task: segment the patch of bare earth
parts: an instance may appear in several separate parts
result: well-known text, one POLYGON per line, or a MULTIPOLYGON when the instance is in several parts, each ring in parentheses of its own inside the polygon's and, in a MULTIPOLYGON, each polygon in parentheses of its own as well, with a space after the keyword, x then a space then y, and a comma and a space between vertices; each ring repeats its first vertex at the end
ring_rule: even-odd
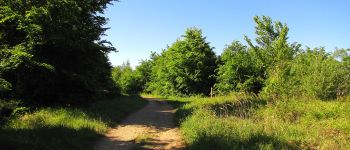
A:
POLYGON ((117 126, 109 131, 105 138, 96 143, 95 150, 118 150, 141 149, 159 150, 163 150, 184 149, 184 144, 180 136, 179 130, 174 123, 174 109, 170 105, 163 101, 157 99, 147 98, 149 102, 147 106, 140 110, 132 114, 117 126))

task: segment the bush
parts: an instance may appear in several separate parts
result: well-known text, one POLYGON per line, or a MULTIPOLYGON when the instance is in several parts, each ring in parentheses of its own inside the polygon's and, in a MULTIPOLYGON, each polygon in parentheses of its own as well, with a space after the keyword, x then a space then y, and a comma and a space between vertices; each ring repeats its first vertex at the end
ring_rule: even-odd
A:
POLYGON ((127 63, 123 63, 123 65, 115 67, 112 70, 112 78, 117 87, 119 87, 121 91, 121 93, 126 94, 137 94, 143 91, 144 85, 145 85, 144 78, 145 77, 140 74, 139 70, 133 70, 129 62, 125 62, 127 63))
POLYGON ((25 107, 20 107, 20 102, 17 100, 8 100, 0 99, 0 125, 4 124, 7 121, 11 118, 16 117, 18 115, 22 114, 23 110, 26 110, 25 107))
POLYGON ((238 91, 246 92, 250 92, 257 93, 261 90, 262 86, 263 80, 260 76, 261 76, 261 69, 260 71, 252 54, 252 51, 249 51, 246 46, 243 45, 237 41, 233 41, 232 44, 227 46, 224 51, 221 55, 220 60, 221 64, 217 67, 217 82, 215 85, 215 89, 219 91, 220 94, 226 94, 233 91, 240 92, 238 91))
POLYGON ((215 80, 214 76, 215 72, 214 71, 216 67, 216 61, 217 59, 212 47, 211 48, 209 44, 203 36, 201 30, 197 28, 188 28, 182 38, 175 42, 169 47, 160 54, 154 61, 154 65, 152 68, 152 73, 151 80, 148 87, 148 90, 161 95, 196 95, 198 94, 209 95, 210 89, 214 84, 215 80))
POLYGON ((266 86, 264 89, 265 95, 272 97, 276 96, 280 98, 283 97, 299 97, 297 98, 306 97, 324 99, 334 99, 338 96, 343 96, 349 93, 349 88, 350 83, 348 79, 349 69, 344 67, 344 62, 337 60, 331 55, 325 52, 323 48, 319 49, 309 49, 304 52, 300 53, 294 60, 290 61, 281 62, 269 70, 269 77, 266 82, 266 86))

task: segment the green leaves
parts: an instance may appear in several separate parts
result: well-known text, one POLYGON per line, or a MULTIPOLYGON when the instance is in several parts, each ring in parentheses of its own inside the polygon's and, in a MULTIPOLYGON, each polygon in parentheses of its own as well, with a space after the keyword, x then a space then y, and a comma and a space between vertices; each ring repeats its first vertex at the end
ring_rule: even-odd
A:
POLYGON ((138 85, 139 80, 131 67, 129 62, 127 62, 120 66, 114 67, 112 70, 112 78, 116 84, 120 89, 123 94, 134 94, 140 92, 138 85))
POLYGON ((7 82, 5 79, 1 78, 0 79, 0 95, 3 96, 3 94, 7 93, 6 92, 10 91, 12 87, 11 83, 7 82))
POLYGON ((149 90, 159 94, 166 95, 185 95, 202 94, 206 95, 209 94, 210 89, 213 85, 215 81, 213 77, 216 66, 216 58, 215 54, 209 44, 202 35, 202 31, 197 28, 190 28, 185 31, 185 35, 181 36, 184 38, 179 39, 175 42, 166 50, 162 52, 160 56, 156 59, 152 68, 152 74, 151 81, 148 88, 149 90))
POLYGON ((108 41, 101 40, 100 37, 106 30, 104 26, 107 20, 105 17, 97 15, 97 11, 101 14, 106 6, 112 0, 94 1, 63 0, 25 1, 15 0, 13 1, 5 0, 0 2, 0 64, 0 77, 13 86, 12 90, 7 96, 11 95, 13 98, 20 99, 28 103, 41 105, 42 104, 74 103, 80 100, 92 99, 105 95, 113 95, 115 88, 110 75, 111 68, 106 53, 116 50, 108 41))
POLYGON ((224 50, 221 56, 221 60, 220 60, 222 64, 218 66, 217 73, 217 82, 215 86, 217 90, 218 90, 220 94, 224 94, 228 92, 236 91, 253 92, 258 93, 262 85, 254 85, 257 84, 262 84, 257 82, 260 75, 259 72, 259 68, 258 68, 251 51, 248 50, 246 46, 242 45, 239 41, 235 41, 231 43, 233 44, 227 46, 224 50))
POLYGON ((290 44, 287 36, 289 29, 286 25, 277 21, 273 22, 269 17, 264 16, 253 18, 256 23, 256 31, 257 37, 254 42, 258 45, 254 45, 251 39, 245 37, 249 47, 244 46, 237 41, 226 47, 220 58, 221 64, 217 70, 217 82, 215 86, 219 93, 226 93, 232 91, 239 91, 259 93, 261 90, 263 95, 276 100, 284 97, 288 98, 293 97, 307 97, 323 99, 333 99, 338 97, 347 95, 350 90, 349 77, 350 63, 348 62, 349 54, 344 50, 339 50, 332 55, 328 53, 322 48, 301 50, 301 45, 296 43, 290 44))
POLYGON ((255 31, 257 37, 255 40, 258 45, 255 46, 249 38, 245 36, 246 41, 256 56, 263 65, 264 68, 268 68, 269 66, 273 65, 279 61, 292 60, 296 54, 300 49, 301 45, 295 44, 289 44, 288 41, 288 37, 287 37, 289 29, 286 24, 282 24, 282 23, 278 21, 272 22, 271 18, 264 16, 260 17, 256 16, 254 20, 256 24, 255 31))
POLYGON ((16 17, 20 16, 13 11, 12 10, 10 7, 6 6, 1 6, 0 9, 0 23, 2 24, 8 21, 11 21, 16 20, 16 17))

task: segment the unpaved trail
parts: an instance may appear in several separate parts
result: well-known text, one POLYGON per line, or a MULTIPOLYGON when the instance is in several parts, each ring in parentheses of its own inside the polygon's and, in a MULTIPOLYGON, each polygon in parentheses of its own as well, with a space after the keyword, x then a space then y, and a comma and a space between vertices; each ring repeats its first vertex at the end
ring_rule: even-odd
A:
POLYGON ((180 135, 179 130, 174 123, 174 109, 168 104, 164 101, 156 99, 150 98, 146 98, 149 102, 149 104, 140 110, 132 114, 123 121, 116 127, 112 129, 107 133, 106 137, 99 141, 95 145, 95 150, 120 150, 139 149, 162 150, 183 149, 184 145, 180 135))

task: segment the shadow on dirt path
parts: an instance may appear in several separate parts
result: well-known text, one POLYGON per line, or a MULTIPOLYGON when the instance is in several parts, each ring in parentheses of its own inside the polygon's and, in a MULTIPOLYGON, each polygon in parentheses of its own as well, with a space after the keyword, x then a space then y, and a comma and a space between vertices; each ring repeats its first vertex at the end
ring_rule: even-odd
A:
POLYGON ((166 102, 158 99, 150 98, 144 98, 149 101, 149 104, 140 110, 132 114, 123 121, 116 127, 112 129, 107 133, 106 137, 99 141, 95 145, 95 150, 118 150, 141 149, 162 150, 183 149, 184 145, 180 135, 179 130, 175 125, 174 120, 174 114, 175 110, 166 102))

